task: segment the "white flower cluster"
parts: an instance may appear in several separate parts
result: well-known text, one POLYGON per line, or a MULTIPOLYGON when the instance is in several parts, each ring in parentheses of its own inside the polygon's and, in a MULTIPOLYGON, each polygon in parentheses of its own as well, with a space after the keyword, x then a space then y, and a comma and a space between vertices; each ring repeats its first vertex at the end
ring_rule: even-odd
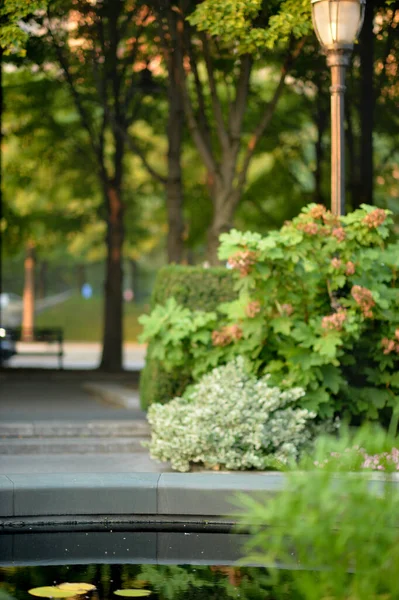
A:
POLYGON ((244 370, 244 360, 240 357, 224 366, 219 367, 202 377, 198 384, 194 385, 185 398, 176 398, 167 404, 153 404, 148 411, 148 420, 152 427, 152 437, 149 445, 151 456, 162 461, 170 461, 173 469, 180 471, 189 471, 191 463, 199 463, 208 468, 225 468, 231 470, 256 469, 261 470, 298 457, 299 452, 312 438, 311 423, 316 414, 295 406, 297 400, 305 394, 302 388, 296 388, 286 391, 268 385, 266 377, 258 380, 244 370))

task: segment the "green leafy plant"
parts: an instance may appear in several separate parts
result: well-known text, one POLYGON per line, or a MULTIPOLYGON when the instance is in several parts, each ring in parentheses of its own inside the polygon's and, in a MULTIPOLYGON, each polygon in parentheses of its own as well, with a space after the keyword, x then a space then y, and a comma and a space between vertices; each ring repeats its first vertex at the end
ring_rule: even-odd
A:
MULTIPOLYGON (((156 355, 165 357, 169 369, 183 361, 196 379, 217 365, 225 363, 238 355, 245 357, 253 373, 259 376, 269 372, 273 384, 289 389, 298 385, 307 391, 300 404, 325 419, 339 413, 357 419, 366 418, 388 420, 399 398, 399 243, 389 239, 391 219, 388 211, 364 205, 359 210, 339 219, 321 205, 309 205, 299 216, 265 237, 255 233, 244 233, 234 230, 221 236, 219 255, 235 271, 238 299, 220 304, 209 317, 185 313, 185 320, 192 322, 191 329, 179 327, 171 346, 170 322, 166 317, 154 333, 152 321, 160 316, 153 313, 144 323, 144 338, 157 341, 156 355)), ((169 305, 169 309, 176 323, 179 308, 169 305)))
MULTIPOLYGON (((172 334, 165 310, 158 310, 157 305, 164 306, 171 297, 176 300, 176 309, 179 313, 181 307, 186 309, 185 315, 191 320, 192 311, 200 311, 213 314, 219 304, 235 299, 238 295, 234 290, 234 278, 232 273, 224 268, 206 268, 195 266, 168 265, 158 271, 151 298, 151 307, 154 311, 149 319, 144 319, 144 333, 141 340, 149 342, 145 367, 140 376, 140 399, 143 410, 155 402, 165 403, 175 396, 180 396, 188 385, 193 382, 193 357, 188 349, 193 331, 193 322, 187 331, 179 327, 178 336, 172 334), (182 352, 185 356, 183 363, 179 358, 182 352), (176 363, 171 357, 178 357, 176 363)), ((206 328, 201 324, 201 336, 204 337, 207 330, 210 334, 201 342, 200 347, 211 346, 212 319, 206 328)), ((200 324, 200 320, 195 319, 196 326, 200 324)))
POLYGON ((157 305, 150 315, 142 315, 138 321, 144 326, 144 333, 141 338, 144 342, 150 339, 155 342, 162 341, 162 343, 155 343, 152 353, 152 357, 161 360, 167 370, 185 365, 189 345, 196 345, 209 342, 209 331, 216 326, 217 320, 216 312, 192 311, 178 304, 173 296, 163 305, 157 305))
POLYGON ((270 387, 266 378, 258 379, 246 371, 243 358, 238 358, 202 377, 198 384, 189 387, 183 398, 177 398, 165 405, 153 404, 148 411, 148 419, 152 429, 151 441, 149 445, 151 456, 162 461, 170 461, 173 468, 180 471, 188 471, 192 463, 199 463, 209 468, 225 468, 233 470, 248 469, 264 469, 283 465, 297 458, 299 453, 311 440, 313 431, 310 425, 316 414, 297 407, 297 400, 305 393, 299 388, 283 391, 276 387, 270 387))
MULTIPOLYGON (((358 449, 363 448, 369 453, 382 453, 398 444, 398 440, 386 435, 382 430, 368 427, 361 429, 354 435, 347 431, 338 439, 323 437, 318 440, 314 454, 303 459, 296 470, 286 474, 285 490, 264 504, 242 495, 241 500, 246 508, 246 514, 241 518, 246 525, 251 524, 252 536, 248 552, 262 564, 281 564, 289 571, 294 588, 304 600, 317 600, 324 598, 339 600, 369 600, 397 598, 399 593, 397 570, 399 555, 399 491, 397 479, 390 471, 374 473, 358 472, 364 470, 363 458, 358 449)), ((282 573, 277 569, 274 573, 277 588, 282 573)), ((390 465, 394 471, 398 465, 390 465)))

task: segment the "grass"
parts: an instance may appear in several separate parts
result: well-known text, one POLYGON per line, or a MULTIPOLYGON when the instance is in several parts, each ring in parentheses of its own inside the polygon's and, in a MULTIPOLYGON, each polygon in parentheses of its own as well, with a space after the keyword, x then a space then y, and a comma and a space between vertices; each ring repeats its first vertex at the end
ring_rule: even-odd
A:
MULTIPOLYGON (((76 294, 64 302, 48 309, 36 316, 35 326, 40 327, 61 327, 64 331, 64 340, 68 341, 97 342, 101 341, 102 336, 103 306, 103 299, 100 297, 94 297, 90 299, 85 299, 76 294)), ((141 331, 141 327, 137 320, 140 315, 148 311, 148 306, 144 305, 137 305, 133 303, 124 303, 124 338, 125 342, 137 342, 137 338, 141 331)))

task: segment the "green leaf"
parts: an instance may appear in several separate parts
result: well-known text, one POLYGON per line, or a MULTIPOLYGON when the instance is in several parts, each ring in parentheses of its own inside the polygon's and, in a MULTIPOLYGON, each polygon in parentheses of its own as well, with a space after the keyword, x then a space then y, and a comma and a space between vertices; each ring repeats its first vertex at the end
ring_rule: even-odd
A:
POLYGON ((123 590, 118 590, 114 591, 114 594, 119 596, 126 597, 143 597, 148 596, 152 593, 150 590, 138 589, 121 589, 123 590))
POLYGON ((332 359, 336 357, 337 352, 337 348, 343 344, 343 341, 341 337, 338 333, 331 332, 326 335, 318 340, 314 345, 314 351, 320 353, 320 355, 332 359))
POLYGON ((335 394, 337 394, 344 380, 341 375, 339 368, 329 364, 330 365, 323 365, 321 368, 324 386, 335 394))
POLYGON ((291 331, 292 325, 292 320, 288 317, 277 317, 273 319, 272 319, 270 323, 271 328, 273 329, 275 333, 281 333, 285 335, 289 335, 291 331))
MULTIPOLYGON (((46 586, 44 587, 39 587, 28 590, 28 593, 32 595, 37 597, 50 598, 71 598, 77 594, 76 588, 75 590, 63 590, 53 586, 46 586)), ((86 593, 83 590, 82 593, 86 593)))

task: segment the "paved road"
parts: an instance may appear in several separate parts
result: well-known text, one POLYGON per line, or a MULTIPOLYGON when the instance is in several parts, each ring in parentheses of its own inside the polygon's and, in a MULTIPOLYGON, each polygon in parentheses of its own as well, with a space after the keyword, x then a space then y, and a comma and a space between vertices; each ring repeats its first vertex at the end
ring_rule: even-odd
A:
MULTIPOLYGON (((63 363, 65 369, 94 369, 99 366, 101 355, 101 344, 97 343, 64 342, 64 358, 63 363)), ((57 368, 58 364, 58 356, 20 356, 16 355, 8 361, 7 366, 12 367, 52 368, 57 368)), ((140 370, 144 367, 146 349, 145 345, 129 343, 124 345, 124 368, 128 370, 140 370)), ((22 352, 26 351, 31 352, 40 351, 57 350, 56 345, 18 343, 17 347, 22 352)))

